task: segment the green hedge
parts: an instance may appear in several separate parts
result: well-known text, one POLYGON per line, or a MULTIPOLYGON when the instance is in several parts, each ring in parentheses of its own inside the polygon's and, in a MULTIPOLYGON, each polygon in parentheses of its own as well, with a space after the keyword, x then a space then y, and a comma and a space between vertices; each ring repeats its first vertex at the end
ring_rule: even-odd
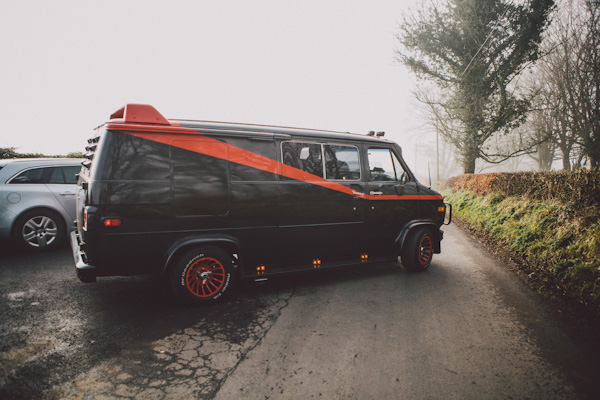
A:
POLYGON ((0 159, 28 158, 57 158, 61 157, 74 158, 83 158, 83 152, 75 152, 69 153, 65 156, 58 155, 46 155, 39 153, 20 153, 16 152, 14 148, 0 148, 0 159))
POLYGON ((473 229, 485 235, 531 270, 537 277, 538 284, 558 288, 563 294, 589 306, 600 314, 600 230, 598 206, 598 197, 593 195, 598 189, 597 182, 598 172, 579 171, 571 173, 545 173, 468 175, 454 179, 446 189, 446 199, 453 204, 454 215, 473 229))
POLYGON ((506 173, 478 174, 467 174, 452 178, 445 182, 445 187, 450 190, 467 190, 482 195, 493 193, 504 197, 513 196, 523 196, 533 200, 556 200, 575 209, 585 209, 592 206, 600 206, 600 170, 578 170, 570 172, 565 171, 506 173))

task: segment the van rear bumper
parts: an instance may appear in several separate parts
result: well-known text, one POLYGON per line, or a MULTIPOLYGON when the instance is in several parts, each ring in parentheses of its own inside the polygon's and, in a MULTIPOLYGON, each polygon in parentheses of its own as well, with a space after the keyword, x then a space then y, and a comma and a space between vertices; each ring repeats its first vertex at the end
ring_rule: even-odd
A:
POLYGON ((97 268, 84 262, 82 255, 82 253, 80 249, 76 231, 72 231, 70 237, 71 247, 74 261, 76 266, 76 270, 77 276, 82 282, 87 283, 95 283, 97 276, 97 268))

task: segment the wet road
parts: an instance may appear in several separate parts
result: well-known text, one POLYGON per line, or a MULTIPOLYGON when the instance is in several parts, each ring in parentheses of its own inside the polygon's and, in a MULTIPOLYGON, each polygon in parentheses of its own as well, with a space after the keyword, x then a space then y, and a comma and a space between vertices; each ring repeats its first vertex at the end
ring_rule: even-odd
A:
POLYGON ((238 294, 226 303, 200 308, 182 307, 172 301, 160 284, 148 277, 100 278, 97 284, 81 284, 75 276, 68 248, 41 255, 19 254, 4 248, 0 260, 0 399, 117 398, 158 399, 164 398, 249 399, 281 398, 406 399, 420 398, 437 399, 526 398, 543 399, 594 398, 599 391, 598 350, 593 337, 572 331, 557 320, 529 290, 454 226, 447 227, 442 251, 425 274, 411 274, 390 264, 297 275, 273 280, 264 285, 240 284, 238 294))

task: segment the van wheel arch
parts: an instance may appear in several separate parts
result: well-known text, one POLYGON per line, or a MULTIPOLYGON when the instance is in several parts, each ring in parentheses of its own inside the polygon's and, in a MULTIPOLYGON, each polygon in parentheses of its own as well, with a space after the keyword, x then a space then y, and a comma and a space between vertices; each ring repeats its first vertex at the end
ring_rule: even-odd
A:
POLYGON ((162 269, 158 272, 162 275, 169 274, 184 254, 195 248, 205 246, 211 246, 219 248, 227 253, 232 259, 234 263, 234 270, 236 271, 236 275, 240 275, 237 271, 241 269, 241 259, 239 255, 239 245, 231 240, 218 240, 196 239, 189 239, 177 243, 172 246, 166 254, 162 269), (233 256, 237 253, 237 257, 233 256))
POLYGON ((400 233, 397 237, 395 242, 395 246, 397 254, 400 255, 409 238, 414 232, 416 230, 420 228, 427 228, 432 236, 433 242, 434 253, 436 254, 440 253, 440 248, 441 234, 437 225, 433 221, 427 220, 414 220, 409 223, 402 229, 400 233))

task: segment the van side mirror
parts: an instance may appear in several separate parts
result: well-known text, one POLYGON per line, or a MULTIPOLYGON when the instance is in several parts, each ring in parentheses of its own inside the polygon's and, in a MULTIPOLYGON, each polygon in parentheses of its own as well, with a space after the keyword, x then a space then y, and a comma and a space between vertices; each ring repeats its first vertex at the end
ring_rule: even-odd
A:
POLYGON ((403 185, 407 183, 409 178, 407 173, 405 172, 403 172, 400 177, 399 181, 401 185, 403 185))

